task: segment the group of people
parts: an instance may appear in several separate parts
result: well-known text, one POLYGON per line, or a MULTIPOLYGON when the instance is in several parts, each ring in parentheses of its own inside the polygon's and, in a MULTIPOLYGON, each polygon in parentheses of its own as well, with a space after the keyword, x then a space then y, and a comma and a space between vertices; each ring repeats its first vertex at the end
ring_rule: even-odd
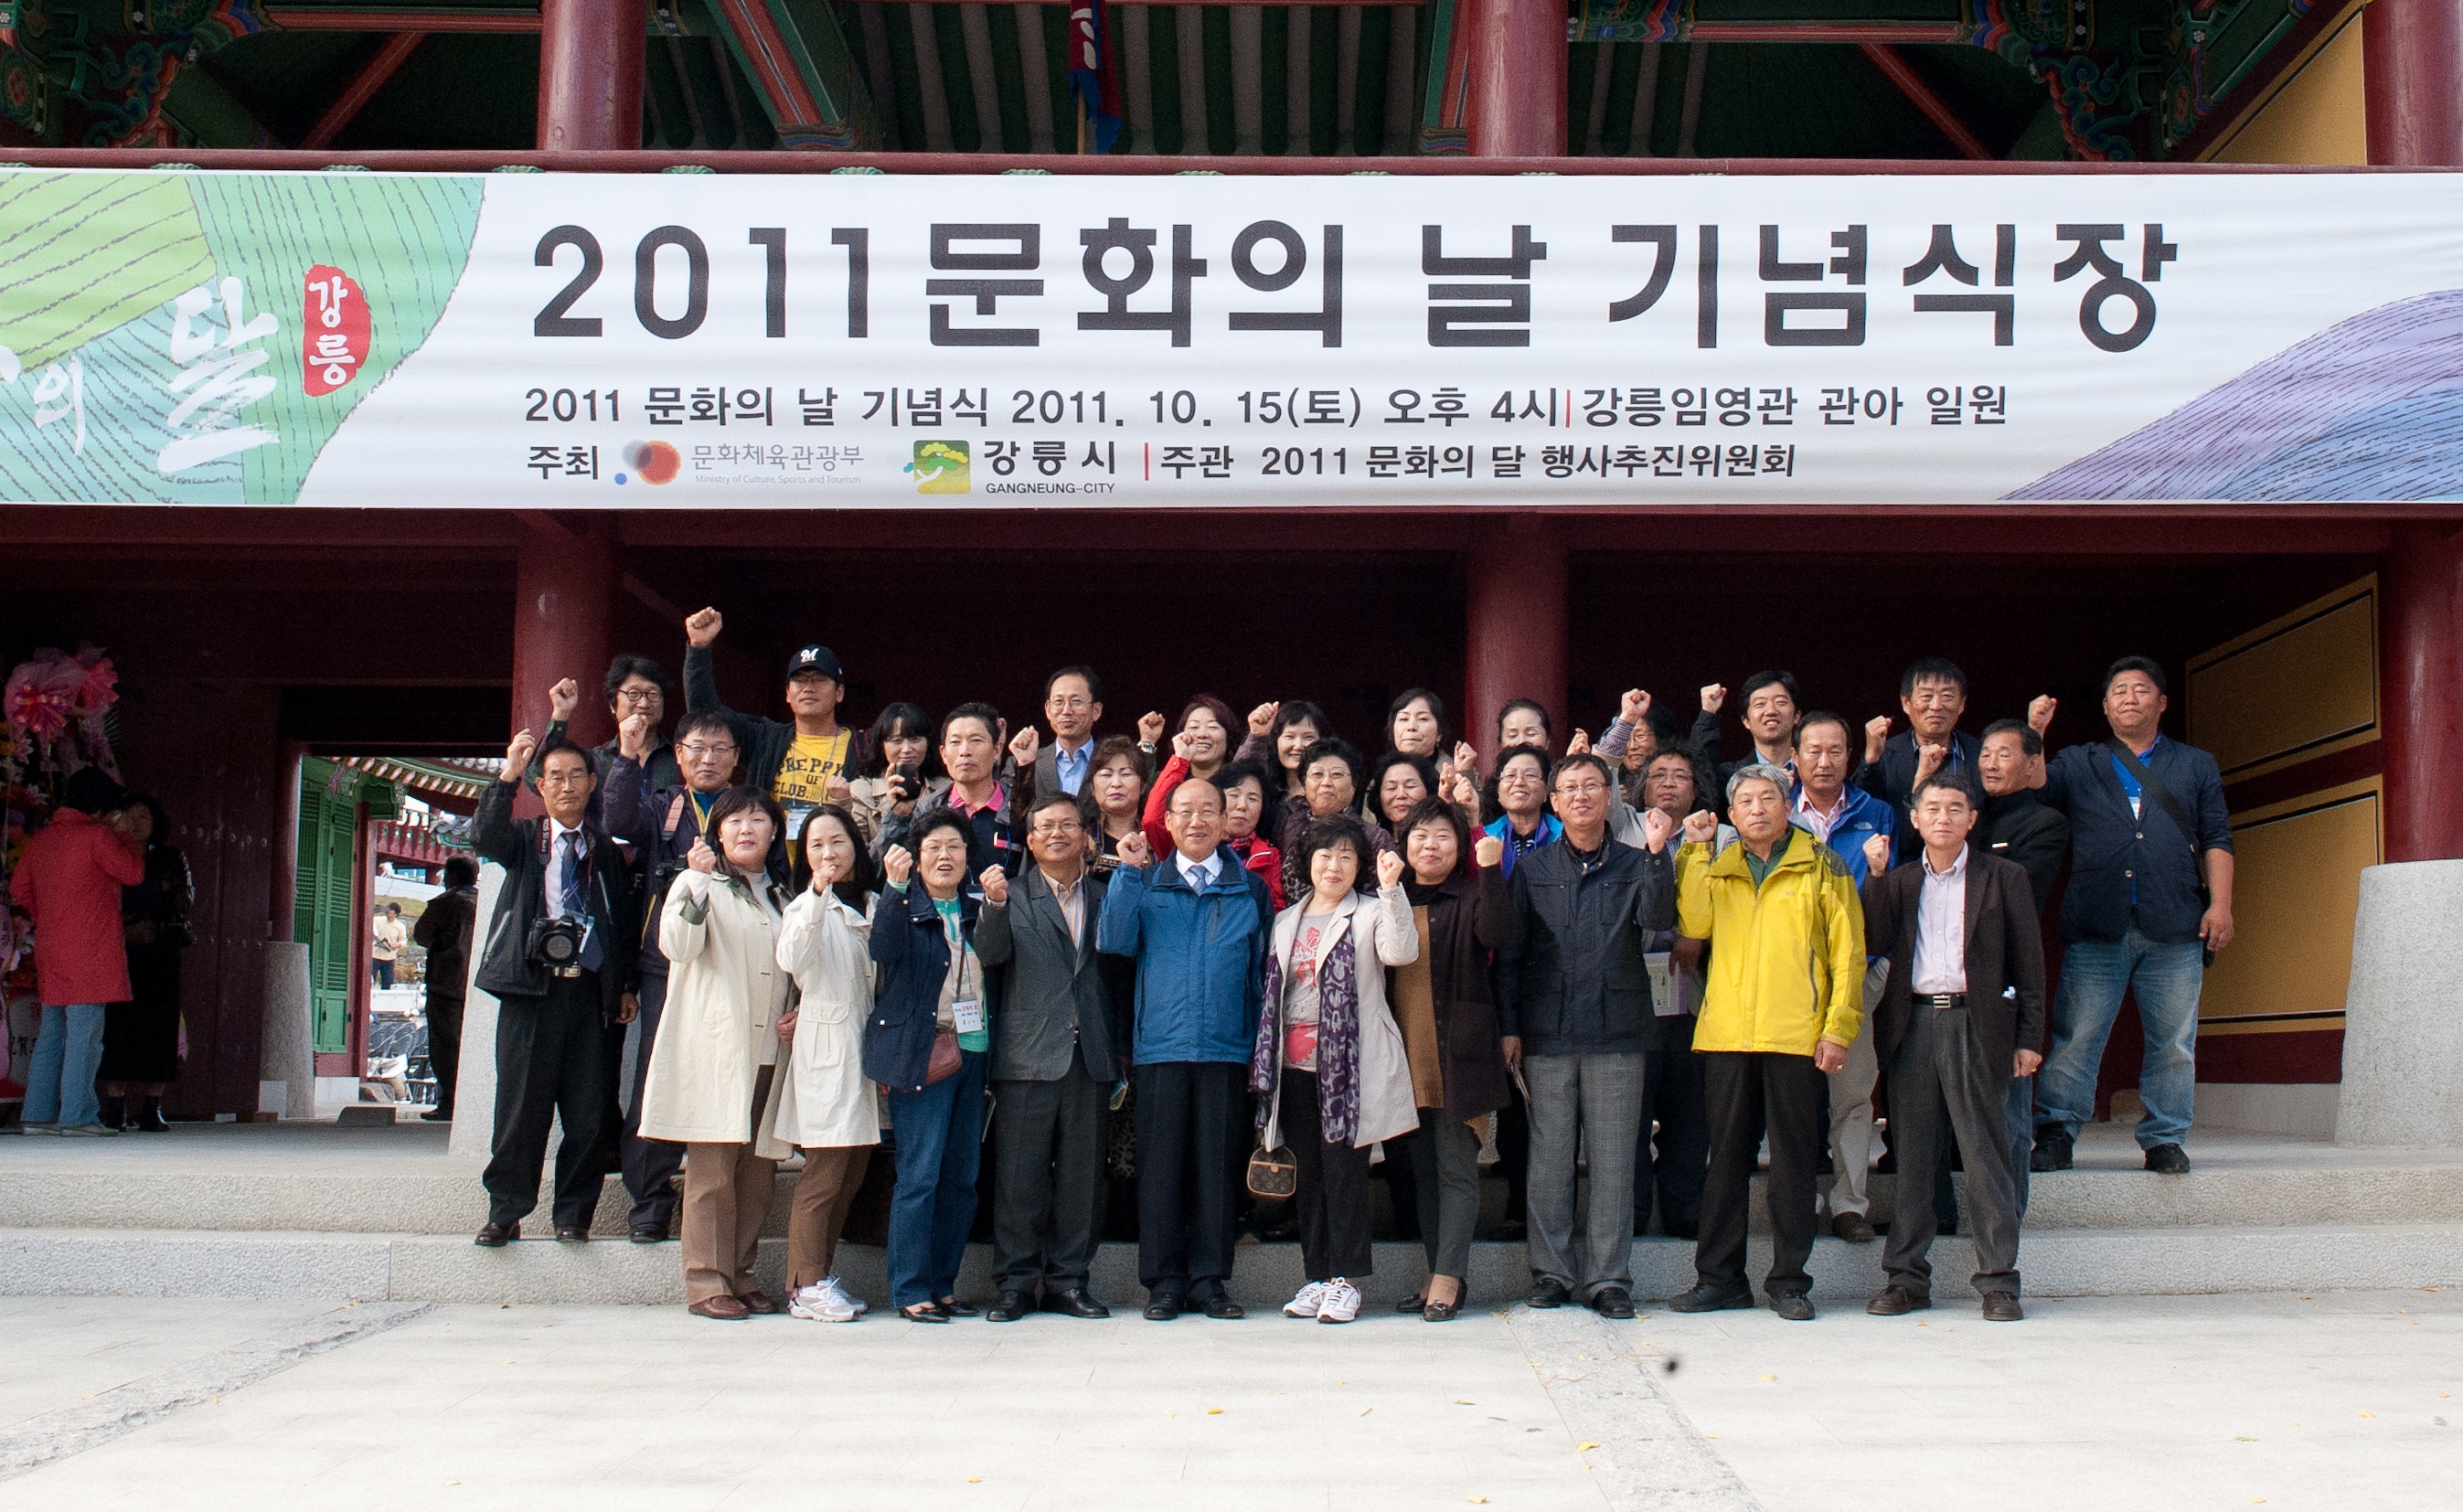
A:
POLYGON ((40 1024, 30 1065, 19 1073, 26 1089, 18 1129, 22 1134, 113 1137, 123 1132, 166 1132, 162 1101, 182 1059, 181 953, 196 941, 189 912, 195 894, 188 864, 175 844, 162 803, 151 794, 130 791, 101 767, 88 766, 68 775, 49 820, 30 837, 10 883, 10 901, 32 925, 40 1024))
POLYGON ((1868 1242, 1877 1086, 1900 1184, 1875 1314, 1930 1306, 1929 1242, 1958 1220, 1950 1167, 1963 1162, 1984 1317, 2020 1318, 2017 1240, 2030 1173, 2066 1169, 2123 995, 2134 986, 2147 1041, 2139 1139, 2150 1172, 2186 1172, 2199 972, 2232 936, 2231 840, 2212 758, 2161 735, 2163 669, 2129 657, 2104 676, 2105 738, 2044 756, 2054 700, 1967 733, 1965 674, 1928 658, 1902 678, 1904 729, 1807 707, 1789 673, 1757 673, 1736 695, 1751 753, 1718 759, 1728 689, 1712 684, 1682 736, 1639 688, 1601 734, 1559 741, 1539 702, 1511 703, 1484 755, 1425 688, 1395 699, 1372 761, 1297 699, 1236 713, 1210 694, 1107 736, 1097 672, 1067 666, 1045 680, 1044 731, 970 702, 940 716, 894 702, 861 733, 839 721, 846 673, 820 644, 789 658, 783 722, 726 708, 710 671, 718 611, 687 620, 686 713, 666 734, 661 669, 620 657, 604 685, 618 735, 593 750, 566 738, 578 689, 560 683, 546 737, 516 736, 476 817, 475 848, 508 873, 474 981, 500 999, 496 1127, 482 1244, 507 1243, 535 1202, 551 1115, 565 1123, 554 1199, 557 1238, 586 1241, 624 1026, 639 1025, 620 1139, 636 1242, 666 1240, 680 1216, 688 1307, 703 1317, 853 1320, 866 1309, 836 1277, 835 1246, 884 1129, 894 1156, 887 1229, 890 1307, 915 1323, 1108 1313, 1087 1288, 1108 1189, 1127 1147, 1146 1318, 1242 1316, 1229 1290, 1243 1191, 1293 1202, 1306 1279, 1286 1315, 1351 1322, 1372 1268, 1370 1175, 1380 1148, 1408 1171, 1429 1277, 1402 1309, 1442 1323, 1461 1308, 1485 1161, 1501 1162, 1525 1218, 1534 1305, 1632 1317, 1631 1239, 1648 1224, 1696 1242, 1697 1285, 1670 1303, 1680 1312, 1755 1306, 1746 1267, 1747 1188, 1767 1141, 1774 1258, 1762 1288, 1779 1317, 1811 1318, 1807 1264, 1817 1227, 1868 1242), (761 1290, 752 1264, 780 1160, 799 1150, 785 1300, 761 1290), (988 1142, 995 1281, 989 1300, 957 1291, 988 1142), (2060 990, 2048 1014, 2040 917, 2065 870, 2060 990), (512 818, 526 776, 547 817, 512 818))

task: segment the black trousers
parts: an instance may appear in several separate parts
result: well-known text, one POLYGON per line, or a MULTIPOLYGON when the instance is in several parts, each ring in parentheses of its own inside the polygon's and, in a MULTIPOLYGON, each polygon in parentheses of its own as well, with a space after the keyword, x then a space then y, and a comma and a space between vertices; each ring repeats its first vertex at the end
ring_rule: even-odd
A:
POLYGON ((1056 1081, 994 1081, 996 1138, 992 1211, 995 1273, 998 1285, 1033 1294, 1039 1281, 1047 1291, 1085 1287, 1099 1240, 1103 1203, 1109 1083, 1098 1081, 1086 1069, 1082 1057, 1073 1056, 1067 1074, 1056 1081))
POLYGON ((1531 1135, 1527 1103, 1518 1085, 1509 1085, 1507 1103, 1496 1112, 1497 1122, 1495 1142, 1499 1156, 1496 1170, 1508 1186, 1502 1221, 1519 1223, 1527 1221, 1527 1176, 1531 1135))
MULTIPOLYGON (((628 1103, 621 1118, 621 1162, 625 1189, 633 1200, 628 1220, 631 1227, 669 1229, 682 1199, 673 1179, 683 1171, 686 1147, 680 1143, 642 1138, 639 1132, 646 1077, 669 983, 666 975, 644 975, 638 992, 640 1031, 628 1103)), ((621 1067, 621 1038, 617 1065, 621 1067)))
POLYGON ((1678 1225, 1698 1224, 1701 1216, 1709 1149, 1703 1060, 1690 1049, 1696 1019, 1688 1013, 1655 1018, 1646 1059, 1634 1199, 1634 1234, 1646 1233, 1655 1198, 1663 1228, 1672 1232, 1678 1225))
POLYGON ((1297 1163, 1297 1202, 1306 1280, 1317 1282, 1341 1278, 1355 1281, 1373 1274, 1369 1193, 1371 1151, 1344 1142, 1327 1143, 1320 1121, 1319 1077, 1312 1071, 1286 1069, 1281 1074, 1279 1111, 1281 1137, 1297 1163))
POLYGON ((449 1117, 454 1110, 466 1000, 458 997, 442 997, 431 994, 426 1003, 427 1039, 431 1072, 437 1084, 437 1111, 449 1117))
POLYGON ((1810 1055, 1734 1052, 1702 1053, 1710 1148, 1696 1260, 1697 1277, 1704 1286, 1746 1286, 1749 1185, 1766 1128, 1771 1151, 1771 1169, 1766 1190, 1775 1242, 1773 1262, 1764 1285, 1768 1295, 1804 1294, 1811 1288, 1806 1267, 1814 1239, 1816 1161, 1826 1145, 1827 1130, 1820 1114, 1826 1080, 1810 1055))
POLYGON ((552 978, 549 993, 537 998, 507 997, 500 1000, 496 1046, 498 1081, 491 1155, 481 1179, 490 1199, 490 1222, 514 1223, 535 1208, 550 1130, 560 1119, 563 1133, 557 1155, 552 1214, 556 1226, 587 1226, 595 1216, 603 1178, 601 1147, 615 1076, 598 983, 587 974, 578 978, 552 978))
POLYGON ((1135 1067, 1140 1278, 1147 1291, 1176 1294, 1187 1302, 1204 1304, 1222 1294, 1232 1269, 1234 1202, 1253 1138, 1246 1088, 1249 1069, 1245 1063, 1168 1062, 1135 1067))

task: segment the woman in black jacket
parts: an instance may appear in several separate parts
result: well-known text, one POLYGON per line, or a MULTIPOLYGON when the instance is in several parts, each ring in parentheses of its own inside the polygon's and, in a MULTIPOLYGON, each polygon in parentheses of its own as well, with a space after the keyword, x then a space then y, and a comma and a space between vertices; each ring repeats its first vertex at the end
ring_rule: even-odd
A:
POLYGON ((132 1001, 108 1004, 98 1075, 104 1123, 127 1131, 165 1132, 160 1100, 178 1071, 181 1004, 181 952, 195 941, 188 913, 195 897, 190 870, 182 851, 169 844, 169 828, 162 805, 151 794, 130 794, 125 806, 137 823, 132 832, 143 853, 144 881, 121 890, 121 910, 132 993, 132 1001))
MULTIPOLYGON (((992 1032, 993 979, 976 957, 971 939, 984 895, 971 890, 967 873, 970 822, 958 810, 944 807, 923 812, 905 845, 891 845, 883 857, 887 885, 878 896, 869 943, 870 956, 885 970, 863 1040, 863 1072, 887 1090, 893 1127, 895 1172, 887 1247, 893 1302, 910 1321, 942 1324, 978 1311, 956 1298, 955 1284, 975 1212, 992 1032)), ((1006 876, 995 866, 983 875, 995 901, 1007 896, 1006 876)))
POLYGON ((1406 814, 1399 828, 1399 846, 1409 868, 1405 886, 1421 940, 1418 960, 1394 970, 1390 1000, 1404 1037, 1421 1116, 1420 1149, 1413 1156, 1422 1230, 1431 1277, 1424 1293, 1399 1306, 1429 1322, 1450 1321, 1460 1307, 1479 1201, 1479 1157, 1486 1118, 1508 1102, 1508 1075, 1489 970, 1491 952, 1503 944, 1512 921, 1498 839, 1482 833, 1475 842, 1459 807, 1432 797, 1406 814))

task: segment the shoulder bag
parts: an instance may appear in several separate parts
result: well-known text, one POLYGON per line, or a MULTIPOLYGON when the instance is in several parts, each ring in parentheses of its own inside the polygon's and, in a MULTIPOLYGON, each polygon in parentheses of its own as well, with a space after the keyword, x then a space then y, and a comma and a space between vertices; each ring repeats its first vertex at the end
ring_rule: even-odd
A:
MULTIPOLYGON (((2125 745, 2107 744, 2103 746, 2141 784, 2142 795, 2160 805, 2191 846, 2195 869, 2200 878, 2197 888, 2202 916, 2212 905, 2212 892, 2203 879, 2202 858, 2204 853, 2197 840, 2197 831, 2184 808, 2148 767, 2125 745)), ((2211 969, 2215 960, 2213 949, 2202 949, 2202 965, 2211 969)))

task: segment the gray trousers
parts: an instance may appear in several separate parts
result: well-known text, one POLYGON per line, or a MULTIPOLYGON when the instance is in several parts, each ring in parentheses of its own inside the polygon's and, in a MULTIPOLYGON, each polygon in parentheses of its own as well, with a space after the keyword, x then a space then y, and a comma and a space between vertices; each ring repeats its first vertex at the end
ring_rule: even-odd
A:
MULTIPOLYGON (((1965 1008, 1939 1009, 1918 1002, 1891 1063, 1889 1103, 1900 1172, 1930 1173, 1942 1156, 1941 1112, 1945 1106, 1966 1161, 1969 1229, 1973 1232, 1976 1268, 1972 1284, 1979 1294, 1996 1289, 2017 1294, 2018 1198, 2008 1157, 2010 1148, 2005 1109, 2013 1067, 1989 1065, 1965 1008)), ((1922 1296, 1930 1290, 1929 1253, 1938 1220, 1920 1184, 1904 1176, 1883 1264, 1888 1279, 1922 1296)))
POLYGON ((993 1143, 993 1235, 996 1285, 1033 1294, 1039 1280, 1048 1291, 1085 1287, 1099 1237, 1103 1198, 1108 1087, 1088 1073, 1081 1057, 1073 1055, 1068 1072, 1058 1081, 1000 1081, 993 1083, 997 1136, 993 1143))
POLYGON ((1448 1119, 1441 1109, 1422 1108, 1420 1138, 1411 1157, 1423 1240, 1430 1274, 1467 1278, 1471 1246, 1480 1209, 1479 1134, 1467 1122, 1448 1119))
POLYGON ((1605 1285, 1630 1289, 1631 1212, 1644 1081, 1643 1053, 1528 1056, 1523 1067, 1530 1092, 1531 1140, 1528 1177, 1528 1259, 1534 1276, 1554 1278, 1585 1302, 1605 1285), (1575 1250, 1577 1159, 1587 1147, 1591 1193, 1578 1264, 1575 1250))

